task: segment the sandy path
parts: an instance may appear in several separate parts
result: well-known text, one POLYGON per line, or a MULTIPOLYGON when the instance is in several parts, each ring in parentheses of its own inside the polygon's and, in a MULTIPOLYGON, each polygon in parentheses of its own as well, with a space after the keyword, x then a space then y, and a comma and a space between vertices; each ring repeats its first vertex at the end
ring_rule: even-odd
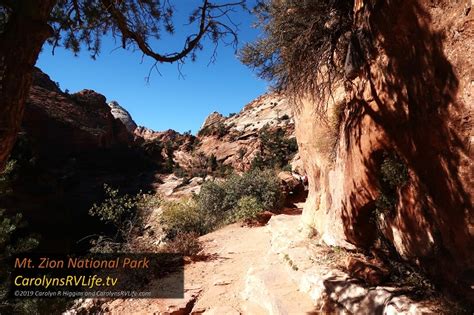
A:
MULTIPOLYGON (((185 289, 189 293, 184 299, 199 296, 193 308, 195 311, 202 312, 209 308, 229 314, 234 310, 241 312, 242 306, 241 292, 244 288, 246 274, 250 267, 260 264, 269 248, 270 236, 265 227, 257 227, 249 228, 233 224, 207 235, 201 237, 205 253, 209 258, 205 260, 187 264, 185 268, 185 289)), ((166 314, 166 310, 172 310, 171 306, 183 307, 188 301, 176 301, 153 299, 128 299, 126 300, 117 300, 107 303, 107 308, 111 314, 166 314)), ((260 312, 256 306, 254 313, 260 313, 264 314, 263 310, 260 312)))

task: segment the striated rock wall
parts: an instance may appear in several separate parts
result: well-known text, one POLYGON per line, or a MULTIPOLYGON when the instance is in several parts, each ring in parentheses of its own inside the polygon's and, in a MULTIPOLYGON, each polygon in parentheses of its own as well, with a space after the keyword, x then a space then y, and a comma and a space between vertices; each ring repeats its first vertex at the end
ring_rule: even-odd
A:
POLYGON ((474 165, 472 160, 473 152, 474 60, 474 18, 470 1, 418 1, 378 2, 357 1, 358 27, 371 31, 372 56, 357 78, 350 82, 342 80, 334 83, 332 96, 327 100, 314 100, 310 97, 300 98, 295 110, 296 134, 302 160, 309 178, 310 192, 303 214, 303 224, 312 229, 324 242, 333 245, 371 249, 383 247, 391 253, 419 266, 436 280, 450 285, 473 301, 472 287, 474 280, 474 214, 472 206, 474 165), (407 177, 392 188, 392 207, 383 205, 384 189, 388 182, 383 171, 392 166, 393 177, 407 177), (324 123, 316 114, 319 101, 327 107, 330 122, 339 116, 339 124, 324 123))

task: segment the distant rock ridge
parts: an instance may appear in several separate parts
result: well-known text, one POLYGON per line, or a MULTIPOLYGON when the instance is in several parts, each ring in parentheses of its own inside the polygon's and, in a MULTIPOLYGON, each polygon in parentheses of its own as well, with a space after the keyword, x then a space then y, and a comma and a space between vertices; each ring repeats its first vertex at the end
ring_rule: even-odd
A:
MULTIPOLYGON (((264 126, 268 126, 271 130, 283 129, 287 137, 294 138, 294 125, 293 114, 289 103, 285 96, 279 93, 267 93, 257 98, 244 106, 240 112, 227 117, 217 112, 212 112, 205 120, 196 136, 186 133, 182 134, 174 130, 160 131, 155 131, 147 127, 139 126, 135 128, 134 134, 138 141, 159 142, 163 145, 172 143, 173 149, 173 161, 183 169, 190 171, 203 164, 206 157, 214 156, 219 164, 233 168, 238 171, 244 171, 249 169, 253 160, 261 150, 259 132, 264 126)), ((298 154, 292 164, 296 166, 299 162, 298 154)), ((168 157, 163 149, 163 159, 168 157)))

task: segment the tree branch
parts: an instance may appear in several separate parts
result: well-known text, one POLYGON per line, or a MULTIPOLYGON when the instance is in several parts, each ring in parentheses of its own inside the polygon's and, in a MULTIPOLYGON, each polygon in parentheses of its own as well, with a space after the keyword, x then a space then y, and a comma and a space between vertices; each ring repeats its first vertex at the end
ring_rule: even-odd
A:
POLYGON ((170 63, 181 60, 196 48, 197 48, 200 41, 209 29, 211 23, 206 21, 209 2, 205 0, 201 9, 199 31, 192 40, 187 39, 183 49, 179 52, 165 55, 157 53, 150 48, 147 42, 142 35, 137 32, 130 29, 126 16, 124 16, 122 12, 115 7, 113 0, 102 0, 106 10, 110 13, 112 17, 115 21, 122 35, 122 45, 125 46, 127 38, 133 40, 141 51, 146 55, 153 58, 157 61, 163 63, 170 63))

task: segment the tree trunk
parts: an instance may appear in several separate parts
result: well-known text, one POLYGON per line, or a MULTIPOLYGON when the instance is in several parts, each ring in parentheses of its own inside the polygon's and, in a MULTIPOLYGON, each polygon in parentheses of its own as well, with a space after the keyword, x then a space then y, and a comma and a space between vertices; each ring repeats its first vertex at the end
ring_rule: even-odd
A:
POLYGON ((16 0, 12 12, 5 27, 4 32, 0 34, 0 172, 4 169, 20 128, 25 104, 31 84, 33 69, 44 42, 52 35, 52 30, 48 23, 51 12, 57 0, 16 0))

